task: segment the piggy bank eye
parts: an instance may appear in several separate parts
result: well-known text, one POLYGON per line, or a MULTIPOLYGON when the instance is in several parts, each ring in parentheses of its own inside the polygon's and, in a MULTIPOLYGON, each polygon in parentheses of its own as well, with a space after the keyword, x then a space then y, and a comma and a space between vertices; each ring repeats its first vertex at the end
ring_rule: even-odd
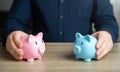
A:
POLYGON ((83 43, 85 42, 81 42, 81 45, 85 44, 83 43))
POLYGON ((35 44, 37 45, 38 44, 35 40, 35 44))

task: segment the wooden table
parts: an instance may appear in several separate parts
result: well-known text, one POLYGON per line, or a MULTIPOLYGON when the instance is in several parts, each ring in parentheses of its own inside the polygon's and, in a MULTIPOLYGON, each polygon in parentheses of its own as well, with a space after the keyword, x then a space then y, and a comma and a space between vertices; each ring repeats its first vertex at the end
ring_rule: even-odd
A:
POLYGON ((114 47, 111 52, 102 59, 98 61, 93 60, 90 62, 85 62, 81 60, 76 60, 73 54, 72 49, 73 44, 71 43, 46 43, 46 51, 44 55, 41 60, 35 60, 35 62, 34 63, 30 63, 25 61, 17 61, 8 53, 7 53, 5 49, 0 45, 0 72, 120 72, 120 43, 116 43, 115 42, 114 47))

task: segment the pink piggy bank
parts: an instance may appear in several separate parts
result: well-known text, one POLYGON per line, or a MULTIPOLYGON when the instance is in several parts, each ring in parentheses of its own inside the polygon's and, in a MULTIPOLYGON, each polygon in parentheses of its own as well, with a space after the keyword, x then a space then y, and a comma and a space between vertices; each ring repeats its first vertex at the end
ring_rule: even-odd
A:
POLYGON ((23 50, 23 59, 27 59, 28 62, 34 62, 34 59, 41 59, 41 58, 45 51, 45 44, 42 38, 43 38, 43 33, 42 32, 38 33, 36 36, 30 35, 26 35, 21 37, 22 47, 21 49, 23 50))

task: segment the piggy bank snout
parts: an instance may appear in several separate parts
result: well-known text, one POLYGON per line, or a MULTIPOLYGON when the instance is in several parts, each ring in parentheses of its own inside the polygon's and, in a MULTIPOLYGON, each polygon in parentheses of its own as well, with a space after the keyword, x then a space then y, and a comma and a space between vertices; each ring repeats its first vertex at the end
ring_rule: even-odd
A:
POLYGON ((76 45, 75 47, 74 45, 74 53, 76 54, 81 52, 81 47, 76 45))
POLYGON ((42 43, 41 44, 38 48, 39 50, 39 52, 42 56, 43 55, 45 51, 45 46, 44 42, 42 43))

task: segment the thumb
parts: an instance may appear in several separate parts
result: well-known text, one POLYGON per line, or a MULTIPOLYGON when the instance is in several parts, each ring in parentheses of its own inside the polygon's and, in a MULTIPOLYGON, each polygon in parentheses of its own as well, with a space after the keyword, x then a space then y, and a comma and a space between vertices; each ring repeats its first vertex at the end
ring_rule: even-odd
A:
POLYGON ((96 32, 91 35, 96 38, 98 41, 96 45, 96 49, 97 48, 101 47, 99 45, 100 42, 99 39, 99 32, 96 32))
POLYGON ((98 33, 96 32, 91 35, 96 38, 98 37, 98 33))

